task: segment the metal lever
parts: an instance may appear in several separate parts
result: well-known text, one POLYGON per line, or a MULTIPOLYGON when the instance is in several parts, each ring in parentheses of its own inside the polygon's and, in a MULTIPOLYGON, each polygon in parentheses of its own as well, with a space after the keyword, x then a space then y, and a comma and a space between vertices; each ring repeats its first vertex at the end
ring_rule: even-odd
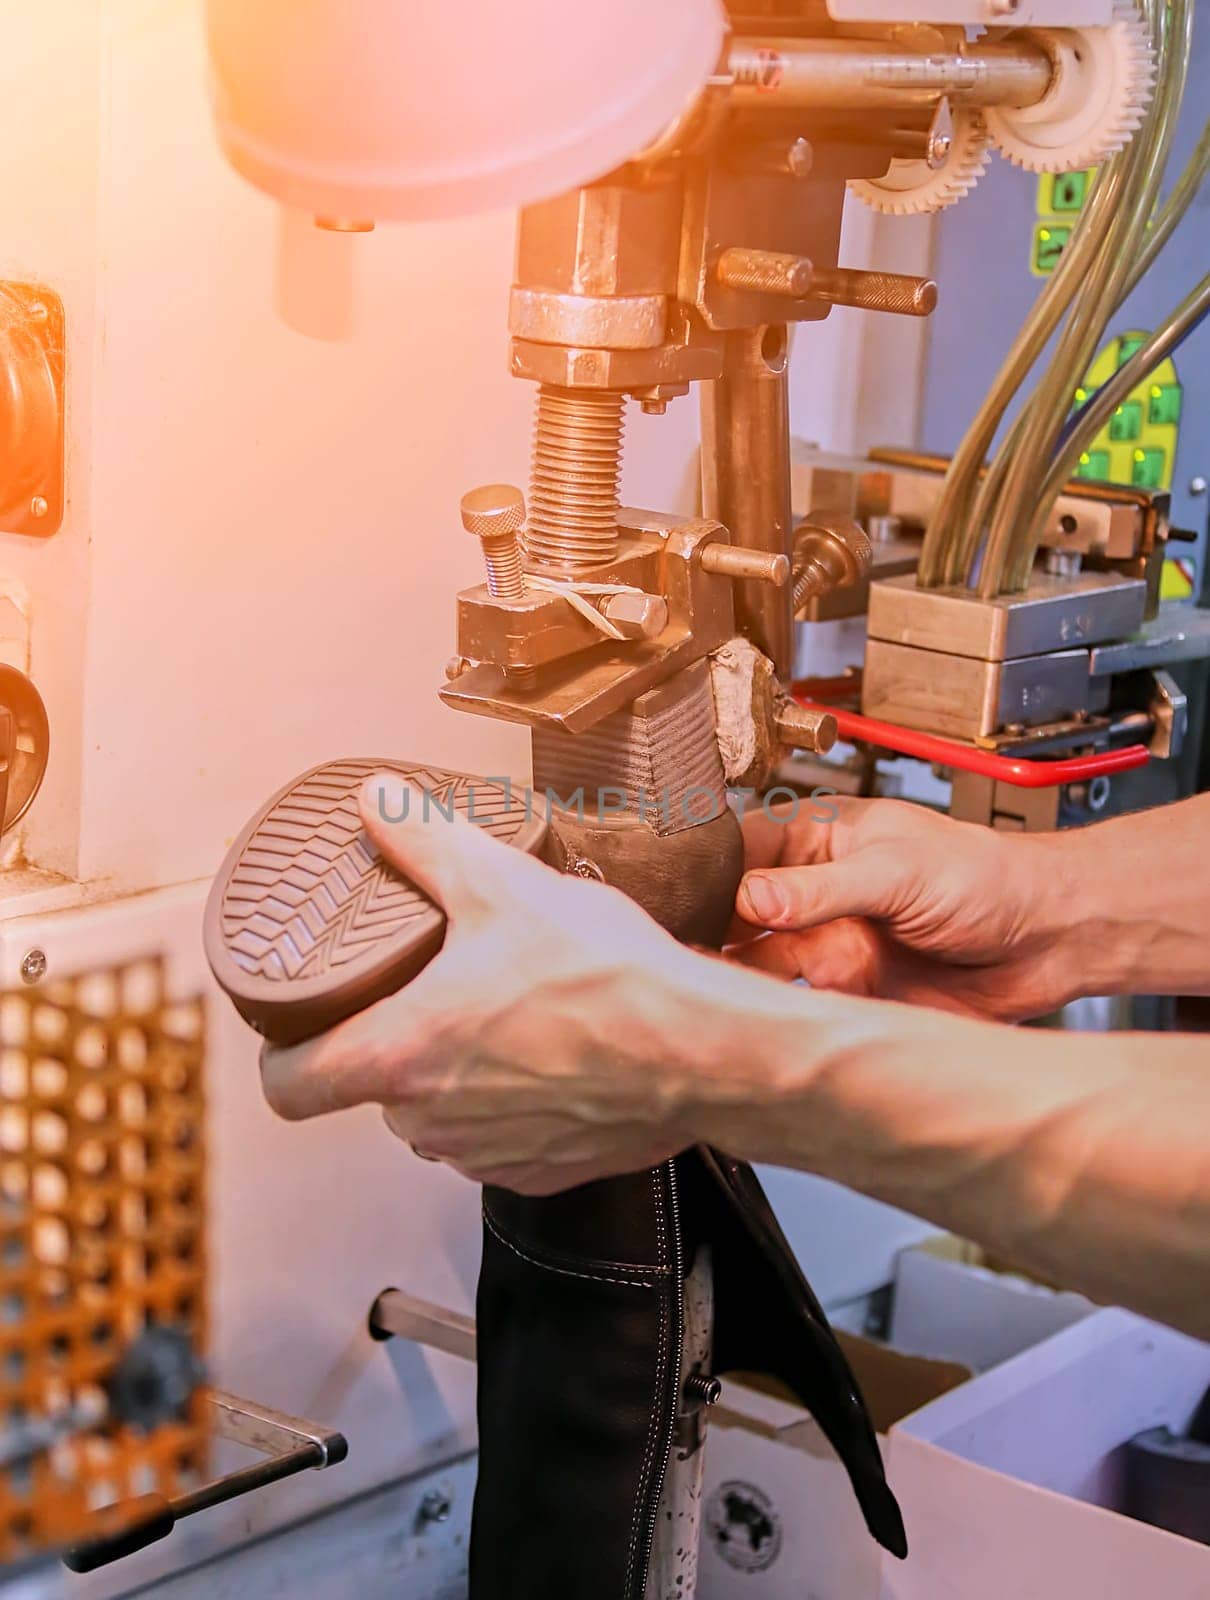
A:
POLYGON ((210 1390, 205 1397, 214 1435, 263 1453, 265 1460, 232 1472, 173 1499, 153 1493, 108 1507, 96 1517, 86 1537, 63 1555, 63 1564, 75 1573, 87 1573, 130 1555, 169 1535, 179 1520, 309 1469, 322 1470, 344 1460, 349 1450, 344 1435, 306 1420, 280 1413, 220 1390, 210 1390))

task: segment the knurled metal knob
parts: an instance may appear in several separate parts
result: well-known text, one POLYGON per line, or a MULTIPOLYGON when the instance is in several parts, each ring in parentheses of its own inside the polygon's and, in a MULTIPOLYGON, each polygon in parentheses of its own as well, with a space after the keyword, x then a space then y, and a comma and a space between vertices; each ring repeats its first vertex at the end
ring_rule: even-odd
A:
POLYGON ((523 493, 513 485, 496 484, 478 487, 464 495, 461 502, 461 512, 464 528, 482 542, 489 591, 494 598, 521 599, 525 594, 523 560, 518 534, 526 520, 526 505, 523 493))
POLYGON ((872 563, 873 549, 868 535, 854 519, 830 513, 812 513, 796 531, 794 545, 793 615, 798 618, 812 598, 835 589, 852 586, 868 575, 872 563))

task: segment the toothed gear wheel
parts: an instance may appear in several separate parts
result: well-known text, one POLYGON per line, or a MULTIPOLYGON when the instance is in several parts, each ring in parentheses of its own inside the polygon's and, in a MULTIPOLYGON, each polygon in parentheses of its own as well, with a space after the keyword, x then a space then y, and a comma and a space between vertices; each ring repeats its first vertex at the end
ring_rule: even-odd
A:
POLYGON ((884 214, 905 215, 936 212, 955 203, 973 188, 990 160, 990 140, 983 113, 972 108, 960 108, 953 113, 950 147, 943 161, 934 167, 923 159, 893 159, 887 174, 879 179, 849 179, 848 189, 873 209, 884 214))
POLYGON ((1056 68, 1051 89, 1039 104, 1024 108, 994 107, 985 110, 987 128, 996 147, 1013 164, 1034 173, 1062 173, 1097 165, 1124 147, 1141 124, 1155 85, 1155 65, 1146 24, 1131 0, 1115 0, 1112 20, 1107 26, 1076 29, 1029 30, 1028 37, 1044 46, 1056 68))

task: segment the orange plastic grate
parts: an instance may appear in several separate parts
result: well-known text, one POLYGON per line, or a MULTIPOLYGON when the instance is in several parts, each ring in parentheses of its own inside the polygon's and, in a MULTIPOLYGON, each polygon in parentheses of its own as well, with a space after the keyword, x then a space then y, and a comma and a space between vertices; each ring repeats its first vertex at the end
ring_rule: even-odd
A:
POLYGON ((104 1419, 106 1383, 123 1351, 149 1325, 184 1331, 200 1359, 206 1332, 203 1131, 204 1008, 200 999, 179 1004, 166 999, 162 962, 148 961, 0 995, 0 1446, 48 1424, 63 1436, 0 1469, 0 1564, 72 1541, 91 1512, 113 1501, 145 1493, 177 1494, 205 1472, 207 1451, 199 1397, 189 1417, 144 1434, 104 1419))

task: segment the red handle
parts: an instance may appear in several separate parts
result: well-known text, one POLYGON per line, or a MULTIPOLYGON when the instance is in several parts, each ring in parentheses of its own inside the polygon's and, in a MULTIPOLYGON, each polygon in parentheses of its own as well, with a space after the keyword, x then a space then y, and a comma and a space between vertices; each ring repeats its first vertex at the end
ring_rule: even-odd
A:
POLYGON ((1147 764, 1151 754, 1146 746, 1138 744, 1068 759, 1044 760, 1006 756, 931 734, 909 729, 796 695, 797 702, 808 709, 832 714, 836 719, 841 739, 866 742, 908 756, 951 767, 1026 789, 1049 788, 1132 770, 1147 764))

